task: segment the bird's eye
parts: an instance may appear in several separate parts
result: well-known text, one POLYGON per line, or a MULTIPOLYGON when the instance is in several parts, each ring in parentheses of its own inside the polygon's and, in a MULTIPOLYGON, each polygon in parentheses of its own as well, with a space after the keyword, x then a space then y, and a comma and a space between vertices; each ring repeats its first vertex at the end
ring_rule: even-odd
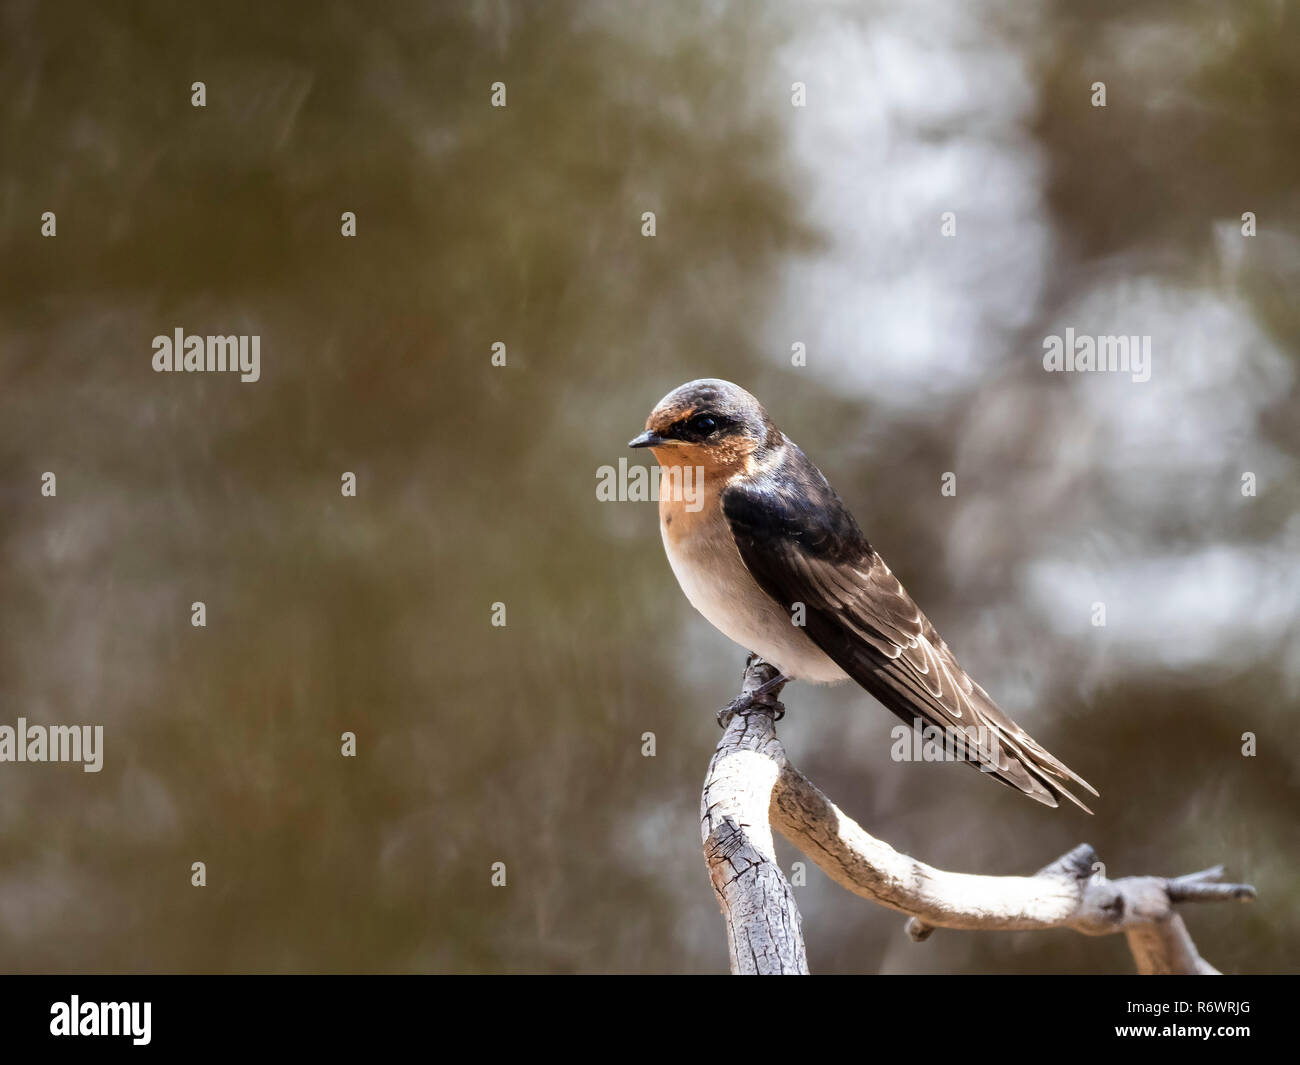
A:
POLYGON ((707 435, 713 432, 717 427, 717 423, 715 419, 707 415, 697 415, 690 419, 689 425, 692 430, 702 435, 707 435))

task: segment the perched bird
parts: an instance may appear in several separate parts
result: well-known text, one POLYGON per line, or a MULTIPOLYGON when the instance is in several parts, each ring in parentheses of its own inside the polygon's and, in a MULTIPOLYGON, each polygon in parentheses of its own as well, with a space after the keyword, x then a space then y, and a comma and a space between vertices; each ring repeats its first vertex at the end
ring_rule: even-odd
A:
POLYGON ((965 737, 967 761, 1004 783, 1053 808, 1062 795, 1087 811, 1066 784, 1097 792, 1005 715, 960 666, 946 644, 869 543, 851 514, 816 466, 779 430, 754 396, 728 381, 702 378, 675 389, 657 404, 630 448, 650 447, 661 469, 660 520, 662 537, 673 572, 691 604, 724 634, 782 672, 764 690, 795 679, 829 683, 852 679, 909 725, 918 720, 965 737))

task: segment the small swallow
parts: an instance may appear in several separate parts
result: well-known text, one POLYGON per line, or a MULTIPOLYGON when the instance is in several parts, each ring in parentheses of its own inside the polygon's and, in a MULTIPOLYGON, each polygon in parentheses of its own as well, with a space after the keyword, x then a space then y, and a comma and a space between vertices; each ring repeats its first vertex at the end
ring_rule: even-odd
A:
POLYGON ((1095 795, 1100 794, 1007 717, 961 667, 941 637, 871 545, 824 475, 774 423, 754 396, 727 380, 701 379, 680 386, 657 403, 631 448, 650 447, 661 469, 660 528, 670 565, 689 602, 723 634, 781 671, 765 690, 795 679, 828 684, 851 679, 907 723, 920 721, 966 738, 968 762, 1003 783, 1052 808, 1062 796, 1091 813, 1064 785, 1077 785, 1095 795), (678 489, 688 469, 699 472, 689 508, 678 489))

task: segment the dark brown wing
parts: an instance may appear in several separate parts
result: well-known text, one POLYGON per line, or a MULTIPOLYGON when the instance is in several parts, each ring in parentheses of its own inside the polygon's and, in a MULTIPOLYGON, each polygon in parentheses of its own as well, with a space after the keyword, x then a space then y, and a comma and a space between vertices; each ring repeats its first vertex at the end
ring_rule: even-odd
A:
POLYGON ((959 665, 949 648, 867 541, 849 512, 814 465, 790 442, 779 476, 755 478, 727 487, 721 500, 742 559, 760 586, 789 612, 804 604, 806 634, 842 669, 887 708, 909 724, 916 720, 964 734, 971 765, 1053 808, 1061 795, 1088 811, 1063 785, 1073 782, 1096 796, 1097 792, 1007 717, 959 665))

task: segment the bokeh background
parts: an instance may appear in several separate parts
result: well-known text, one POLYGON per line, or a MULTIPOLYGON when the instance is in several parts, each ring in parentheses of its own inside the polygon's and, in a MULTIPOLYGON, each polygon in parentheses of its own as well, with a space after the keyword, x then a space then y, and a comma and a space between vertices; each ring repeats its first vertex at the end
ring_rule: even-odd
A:
MULTIPOLYGON (((692 611, 671 579, 651 503, 596 501, 597 468, 616 463, 657 398, 687 378, 723 375, 751 389, 829 476, 883 554, 976 678, 1044 744, 1101 789, 1095 817, 1041 808, 961 767, 889 761, 890 717, 858 690, 791 686, 780 733, 797 765, 872 832, 935 866, 991 874, 1027 873, 1088 840, 1115 874, 1180 874, 1218 863, 1260 890, 1258 903, 1186 910, 1201 953, 1229 973, 1300 969, 1297 361, 1300 357, 1300 8, 1286 3, 885 0, 869 4, 708 3, 31 3, 0 4, 0 719, 105 725, 106 767, 0 764, 0 967, 7 971, 722 972, 726 942, 699 848, 698 791, 745 656, 692 611), (262 381, 151 372, 151 337, 174 330, 262 335, 262 381), (1042 339, 1065 330, 1152 335, 1152 379, 1043 373, 1042 339), (359 756, 339 757, 342 731, 357 732, 359 756), (358 498, 340 496, 342 471, 359 475, 358 498), (193 861, 207 862, 208 887, 189 886, 193 861), (507 108, 489 107, 494 81, 507 83, 507 108), (58 473, 57 498, 39 495, 45 470, 58 473), (39 236, 45 210, 57 212, 57 238, 39 236), (357 212, 358 236, 339 235, 344 210, 357 212), (207 603, 207 628, 189 625, 194 600, 207 603)), ((899 916, 847 895, 811 866, 799 899, 812 969, 821 972, 1129 972, 1123 937, 945 932, 913 945, 899 916)))

